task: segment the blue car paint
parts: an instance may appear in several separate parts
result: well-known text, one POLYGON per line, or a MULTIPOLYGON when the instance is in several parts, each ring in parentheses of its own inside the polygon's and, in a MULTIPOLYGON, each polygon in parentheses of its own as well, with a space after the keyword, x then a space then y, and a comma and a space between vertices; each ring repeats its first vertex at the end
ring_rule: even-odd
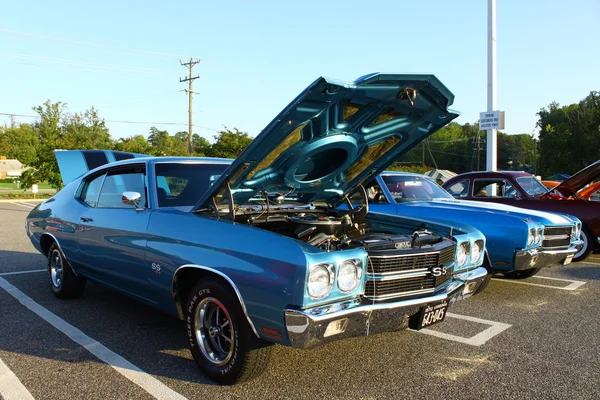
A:
POLYGON ((415 217, 420 218, 433 218, 451 223, 458 221, 471 225, 482 232, 487 237, 487 250, 492 269, 500 271, 514 271, 514 257, 515 251, 524 249, 539 248, 540 245, 527 246, 527 237, 529 229, 544 226, 561 226, 570 225, 574 222, 580 222, 576 217, 538 211, 521 209, 516 207, 472 201, 456 200, 449 195, 450 199, 439 199, 428 201, 413 201, 396 203, 382 177, 388 175, 413 176, 431 180, 423 175, 408 173, 386 171, 377 177, 377 181, 389 204, 371 204, 369 208, 376 212, 415 217))
POLYGON ((448 110, 455 97, 434 75, 376 74, 363 76, 350 84, 326 78, 319 78, 287 106, 248 146, 197 203, 194 209, 209 208, 216 193, 220 199, 227 181, 236 204, 242 204, 267 187, 272 191, 286 192, 292 189, 300 196, 303 202, 325 201, 331 204, 338 202, 359 183, 382 171, 404 153, 458 116, 458 114, 448 110), (421 93, 412 102, 398 94, 409 89, 421 93), (356 104, 358 110, 350 116, 343 118, 349 104, 356 104), (386 113, 395 117, 377 124, 377 119, 386 113), (277 159, 270 159, 273 153, 278 155, 277 159))
MULTIPOLYGON (((52 198, 38 205, 30 214, 27 221, 27 233, 36 248, 45 254, 49 238, 53 238, 76 273, 116 289, 143 302, 182 318, 183 299, 177 297, 177 274, 190 267, 212 271, 232 283, 255 333, 270 341, 259 331, 262 326, 283 332, 282 344, 289 344, 283 313, 289 307, 305 308, 355 298, 363 292, 364 278, 356 290, 345 294, 335 290, 325 299, 317 301, 307 297, 306 282, 310 266, 321 262, 340 263, 343 259, 356 258, 366 262, 366 250, 348 249, 329 253, 298 240, 262 229, 217 218, 211 213, 194 213, 206 200, 199 201, 195 207, 158 209, 154 163, 173 162, 231 163, 230 160, 179 157, 157 158, 135 155, 126 160, 110 163, 116 154, 99 151, 86 155, 77 157, 74 152, 55 152, 64 172, 66 187, 52 198), (102 159, 110 167, 144 164, 146 170, 148 207, 142 211, 134 208, 117 210, 93 209, 79 200, 83 179, 103 170, 103 166, 92 169, 102 159), (91 224, 80 219, 86 215, 94 220, 91 224), (88 242, 81 245, 81 239, 86 237, 88 242)), ((289 105, 252 143, 203 197, 207 198, 224 189, 224 183, 232 180, 236 200, 242 200, 265 188, 293 188, 308 199, 339 199, 361 180, 376 174, 396 158, 455 117, 446 107, 452 103, 453 95, 433 76, 375 74, 348 85, 320 78, 289 105), (357 162, 360 156, 396 134, 400 141, 364 167, 350 174, 351 163, 343 163, 331 173, 321 170, 322 164, 311 162, 320 178, 303 180, 293 175, 298 168, 299 159, 310 157, 320 147, 342 149, 357 162), (399 117, 399 121, 389 121, 373 126, 371 119, 391 108, 396 111, 410 108, 408 100, 398 101, 398 92, 408 87, 416 87, 427 95, 416 100, 415 106, 425 108, 413 118, 399 117), (311 127, 301 133, 307 142, 284 149, 282 159, 261 169, 254 170, 264 155, 269 155, 288 134, 293 124, 311 127), (330 123, 348 99, 368 102, 368 106, 356 122, 351 118, 337 124, 330 123), (256 173, 251 183, 245 178, 252 170, 256 173), (344 180, 345 172, 353 177, 344 180)), ((420 228, 449 232, 455 239, 460 235, 467 240, 484 239, 482 234, 466 227, 459 234, 450 226, 408 218, 372 215, 368 217, 376 228, 407 235, 420 228)), ((461 282, 449 281, 455 289, 461 282)))

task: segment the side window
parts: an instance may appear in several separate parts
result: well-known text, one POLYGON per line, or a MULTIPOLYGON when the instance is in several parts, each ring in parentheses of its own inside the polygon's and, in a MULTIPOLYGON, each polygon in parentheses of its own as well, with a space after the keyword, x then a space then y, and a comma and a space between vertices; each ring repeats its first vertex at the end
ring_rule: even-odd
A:
POLYGON ((452 196, 456 198, 467 197, 468 195, 469 184, 469 180, 464 180, 457 182, 448 188, 446 189, 452 196))
POLYGON ((504 189, 503 197, 508 198, 514 198, 517 193, 516 189, 512 186, 510 182, 505 182, 504 189))
POLYGON ((159 207, 168 207, 193 206, 218 178, 227 166, 224 164, 215 164, 155 163, 156 183, 156 193, 159 207))
POLYGON ((141 196, 140 207, 147 207, 147 199, 144 168, 138 167, 131 169, 111 171, 107 175, 98 198, 98 203, 97 207, 110 208, 131 208, 133 207, 122 203, 122 194, 126 191, 138 192, 141 196))
POLYGON ((96 207, 98 202, 98 198, 102 184, 104 180, 105 174, 102 174, 89 181, 85 182, 84 187, 80 196, 81 200, 87 204, 92 207, 96 207))
POLYGON ((503 197, 505 181, 474 181, 474 188, 473 192, 475 197, 503 197))

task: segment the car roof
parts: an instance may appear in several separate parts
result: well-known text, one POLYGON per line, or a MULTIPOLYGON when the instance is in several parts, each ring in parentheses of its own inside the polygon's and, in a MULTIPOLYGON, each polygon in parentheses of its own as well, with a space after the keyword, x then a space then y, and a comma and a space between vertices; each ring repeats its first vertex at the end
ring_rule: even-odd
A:
POLYGON ((471 178, 486 177, 490 178, 495 177, 507 177, 511 176, 513 177, 532 176, 531 174, 524 171, 475 171, 473 172, 469 172, 457 175, 451 178, 450 180, 454 180, 464 178, 471 178))

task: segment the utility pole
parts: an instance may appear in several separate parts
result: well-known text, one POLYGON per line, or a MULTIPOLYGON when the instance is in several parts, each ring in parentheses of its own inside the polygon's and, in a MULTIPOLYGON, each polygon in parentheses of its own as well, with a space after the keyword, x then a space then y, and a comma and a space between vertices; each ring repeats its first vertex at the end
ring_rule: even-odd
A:
MULTIPOLYGON (((488 30, 487 53, 487 111, 491 112, 497 109, 497 82, 496 59, 496 0, 488 0, 488 30)), ((497 171, 497 129, 487 129, 487 136, 486 169, 489 171, 497 171)))
POLYGON ((180 78, 180 82, 188 82, 189 88, 183 90, 189 95, 189 126, 188 147, 188 151, 191 155, 193 151, 192 140, 192 113, 193 109, 192 104, 193 100, 193 94, 199 94, 193 91, 193 81, 199 78, 199 75, 193 76, 193 68, 195 65, 201 63, 199 59, 190 58, 188 62, 185 63, 180 60, 181 65, 189 68, 189 75, 184 78, 185 79, 180 78))

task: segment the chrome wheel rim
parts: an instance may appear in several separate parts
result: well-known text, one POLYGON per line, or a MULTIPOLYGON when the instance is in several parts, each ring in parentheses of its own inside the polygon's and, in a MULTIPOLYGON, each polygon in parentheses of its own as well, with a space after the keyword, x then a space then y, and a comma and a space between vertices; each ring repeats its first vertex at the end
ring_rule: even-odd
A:
POLYGON ((214 298, 209 297, 202 300, 196 308, 194 326, 196 339, 204 356, 208 361, 217 366, 225 365, 232 357, 234 350, 235 334, 230 316, 226 309, 221 302, 214 298))
POLYGON ((56 248, 51 252, 49 265, 50 269, 50 274, 53 286, 57 288, 61 288, 63 281, 63 262, 62 257, 60 253, 56 248))
POLYGON ((581 236, 581 240, 583 241, 583 245, 575 255, 574 258, 576 259, 580 257, 587 251, 588 243, 587 237, 582 231, 581 236))

